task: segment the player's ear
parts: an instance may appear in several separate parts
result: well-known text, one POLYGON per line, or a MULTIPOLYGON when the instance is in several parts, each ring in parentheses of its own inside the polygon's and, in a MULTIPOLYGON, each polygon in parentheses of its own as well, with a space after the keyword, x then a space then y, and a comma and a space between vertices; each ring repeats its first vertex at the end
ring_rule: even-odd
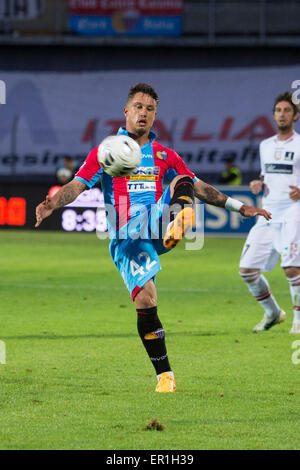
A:
POLYGON ((126 117, 128 113, 128 109, 126 105, 123 109, 123 112, 125 116, 126 117))
POLYGON ((295 114, 293 120, 294 118, 294 122, 296 122, 299 118, 299 113, 297 113, 295 114))

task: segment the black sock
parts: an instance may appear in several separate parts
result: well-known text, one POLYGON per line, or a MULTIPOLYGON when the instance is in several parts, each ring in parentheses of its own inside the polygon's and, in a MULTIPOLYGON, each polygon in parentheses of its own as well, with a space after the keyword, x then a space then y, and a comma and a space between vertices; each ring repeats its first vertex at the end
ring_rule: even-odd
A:
POLYGON ((174 188, 174 192, 170 202, 170 221, 172 221, 181 210, 188 205, 192 205, 194 202, 194 184, 192 178, 188 176, 185 176, 180 179, 176 183, 174 188))
POLYGON ((153 308, 137 309, 137 326, 140 337, 151 361, 156 371, 157 375, 171 370, 168 358, 165 342, 165 333, 161 323, 157 315, 157 307, 151 307, 153 308))

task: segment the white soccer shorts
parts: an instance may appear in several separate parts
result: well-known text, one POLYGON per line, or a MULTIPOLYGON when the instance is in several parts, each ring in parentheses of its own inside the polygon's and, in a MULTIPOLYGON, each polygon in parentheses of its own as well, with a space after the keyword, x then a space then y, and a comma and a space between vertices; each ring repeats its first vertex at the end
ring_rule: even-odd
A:
POLYGON ((240 268, 259 269, 264 272, 273 270, 281 256, 281 267, 300 267, 300 220, 291 220, 281 223, 271 223, 261 218, 250 231, 244 245, 240 261, 240 268))

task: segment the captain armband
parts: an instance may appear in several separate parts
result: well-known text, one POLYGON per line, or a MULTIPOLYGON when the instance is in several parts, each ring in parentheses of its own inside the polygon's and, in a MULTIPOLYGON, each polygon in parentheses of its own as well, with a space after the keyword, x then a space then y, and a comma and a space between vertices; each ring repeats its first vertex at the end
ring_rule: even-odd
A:
POLYGON ((236 199, 234 199, 230 197, 228 197, 225 203, 225 208, 232 211, 239 212, 240 208, 245 204, 240 201, 236 199))

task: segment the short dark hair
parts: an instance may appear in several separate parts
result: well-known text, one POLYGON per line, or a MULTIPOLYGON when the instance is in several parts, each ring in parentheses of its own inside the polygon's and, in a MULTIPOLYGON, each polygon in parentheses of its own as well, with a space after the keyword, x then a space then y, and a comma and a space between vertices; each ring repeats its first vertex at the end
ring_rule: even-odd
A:
POLYGON ((150 95, 156 102, 157 106, 159 101, 158 95, 154 88, 149 85, 145 83, 140 82, 131 87, 129 91, 127 99, 127 103, 133 98, 135 94, 140 92, 146 94, 150 95))
POLYGON ((299 113, 299 105, 295 104, 293 101, 292 96, 294 95, 289 90, 278 95, 276 99, 275 100, 273 108, 273 114, 274 114, 276 106, 279 102, 284 101, 285 101, 291 104, 292 108, 293 106, 294 115, 298 113, 299 113))

